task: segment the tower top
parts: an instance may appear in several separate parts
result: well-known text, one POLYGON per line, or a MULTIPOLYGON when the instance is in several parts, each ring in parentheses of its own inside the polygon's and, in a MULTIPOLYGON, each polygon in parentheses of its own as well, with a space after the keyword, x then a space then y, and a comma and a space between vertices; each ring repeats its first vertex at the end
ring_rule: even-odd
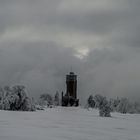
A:
POLYGON ((71 70, 70 75, 74 75, 74 71, 73 73, 71 70))
POLYGON ((70 72, 67 76, 66 74, 66 79, 67 83, 69 81, 77 81, 77 76, 74 72, 70 72))

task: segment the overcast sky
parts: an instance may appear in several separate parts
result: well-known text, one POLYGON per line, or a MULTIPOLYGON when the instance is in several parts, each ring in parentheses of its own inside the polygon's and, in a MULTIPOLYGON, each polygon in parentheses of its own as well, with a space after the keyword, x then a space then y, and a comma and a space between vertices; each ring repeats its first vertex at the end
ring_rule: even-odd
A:
POLYGON ((27 87, 28 92, 33 96, 37 97, 40 93, 49 93, 54 94, 57 89, 60 92, 65 89, 65 75, 72 69, 78 76, 78 95, 83 102, 89 94, 94 94, 99 93, 110 97, 123 96, 128 97, 131 99, 140 100, 140 0, 23 0, 0 0, 0 85, 2 86, 6 85, 23 84, 27 87))

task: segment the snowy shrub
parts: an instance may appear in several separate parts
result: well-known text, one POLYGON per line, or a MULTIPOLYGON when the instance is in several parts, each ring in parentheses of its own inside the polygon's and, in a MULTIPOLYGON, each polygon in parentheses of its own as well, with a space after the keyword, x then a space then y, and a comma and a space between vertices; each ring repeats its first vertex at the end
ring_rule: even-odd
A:
POLYGON ((124 114, 129 112, 129 102, 127 98, 121 98, 120 102, 117 108, 117 111, 124 114))
POLYGON ((95 102, 92 95, 90 95, 87 101, 88 107, 93 108, 95 107, 95 102))
POLYGON ((140 102, 135 102, 134 105, 134 107, 136 111, 136 113, 140 113, 140 102))
POLYGON ((48 101, 44 100, 39 98, 37 105, 41 106, 42 107, 48 106, 48 101))
POLYGON ((94 96, 90 95, 87 101, 87 103, 86 108, 91 107, 93 107, 94 105, 94 107, 99 109, 100 111, 100 116, 110 116, 110 112, 119 112, 124 114, 126 113, 130 113, 132 114, 136 113, 140 113, 140 102, 131 102, 126 98, 118 98, 118 97, 115 99, 111 98, 108 102, 106 98, 106 97, 101 96, 103 95, 97 94, 93 97, 94 96), (94 104, 95 101, 95 106, 94 104))
POLYGON ((111 108, 109 103, 106 98, 107 97, 103 97, 100 103, 99 110, 99 115, 102 117, 111 117, 110 111, 111 113, 111 108))
POLYGON ((131 102, 131 103, 128 104, 128 109, 127 113, 134 114, 134 113, 138 113, 136 107, 135 109, 135 104, 131 102))
POLYGON ((39 103, 40 105, 44 106, 48 106, 48 107, 53 105, 53 99, 51 95, 49 94, 43 94, 40 96, 39 103))
POLYGON ((127 98, 122 98, 120 103, 118 107, 118 112, 122 113, 126 114, 124 113, 129 113, 133 114, 136 113, 140 113, 140 104, 136 102, 132 103, 134 102, 130 102, 127 98))
POLYGON ((111 113, 111 109, 110 102, 105 98, 107 97, 104 97, 101 95, 98 94, 93 97, 95 98, 92 98, 92 96, 89 97, 88 102, 91 103, 93 99, 95 102, 95 107, 99 109, 99 115, 102 117, 110 117, 111 116, 110 111, 111 113))
POLYGON ((59 93, 57 91, 54 97, 54 104, 55 106, 59 106, 60 104, 59 97, 59 93))
POLYGON ((38 110, 44 110, 43 106, 39 105, 38 103, 36 106, 37 111, 38 110))
POLYGON ((111 111, 113 112, 117 111, 118 106, 120 102, 120 99, 118 98, 114 99, 110 99, 109 104, 110 102, 111 111))
POLYGON ((114 111, 119 112, 125 114, 125 113, 129 113, 133 114, 136 113, 140 113, 140 104, 136 102, 131 102, 126 98, 120 98, 122 99, 116 98, 118 99, 110 99, 110 103, 111 111, 114 111))
POLYGON ((36 109, 35 105, 33 100, 28 97, 26 97, 24 101, 22 107, 21 105, 21 110, 26 111, 35 111, 36 109))
POLYGON ((98 94, 94 96, 95 106, 95 108, 100 108, 101 105, 103 100, 104 100, 104 97, 102 95, 98 94))
POLYGON ((1 100, 0 107, 0 109, 5 110, 10 110, 10 104, 7 98, 3 99, 5 100, 1 100))
POLYGON ((0 88, 0 104, 3 96, 3 90, 4 89, 0 88))
POLYGON ((4 88, 3 90, 3 94, 0 104, 0 109, 7 110, 12 110, 16 111, 14 110, 29 111, 33 111, 35 110, 35 106, 31 99, 28 97, 25 91, 25 87, 23 86, 17 85, 19 86, 15 86, 11 88, 7 87, 9 88, 4 88))

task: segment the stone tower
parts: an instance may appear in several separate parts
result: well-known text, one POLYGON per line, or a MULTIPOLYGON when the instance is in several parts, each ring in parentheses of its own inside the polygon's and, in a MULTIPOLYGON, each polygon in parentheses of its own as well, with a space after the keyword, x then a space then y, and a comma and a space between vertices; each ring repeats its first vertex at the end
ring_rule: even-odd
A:
POLYGON ((70 72, 67 76, 66 74, 66 93, 64 96, 62 91, 62 106, 78 106, 79 104, 79 99, 77 99, 77 75, 74 74, 74 72, 70 72))
POLYGON ((66 74, 66 87, 67 85, 66 92, 67 96, 72 97, 75 99, 77 99, 77 75, 74 74, 74 72, 70 72, 67 76, 66 74))

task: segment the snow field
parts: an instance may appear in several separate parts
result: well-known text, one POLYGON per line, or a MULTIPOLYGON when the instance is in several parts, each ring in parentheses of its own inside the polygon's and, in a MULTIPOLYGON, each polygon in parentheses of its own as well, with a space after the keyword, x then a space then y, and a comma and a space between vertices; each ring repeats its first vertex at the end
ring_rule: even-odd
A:
POLYGON ((74 107, 68 108, 59 107, 57 108, 46 109, 45 111, 29 112, 22 112, 0 111, 0 140, 140 140, 140 115, 134 114, 133 115, 129 114, 124 115, 122 114, 116 113, 112 113, 112 117, 110 118, 105 118, 99 117, 99 115, 98 110, 88 110, 80 108, 81 107, 75 108, 74 107))

